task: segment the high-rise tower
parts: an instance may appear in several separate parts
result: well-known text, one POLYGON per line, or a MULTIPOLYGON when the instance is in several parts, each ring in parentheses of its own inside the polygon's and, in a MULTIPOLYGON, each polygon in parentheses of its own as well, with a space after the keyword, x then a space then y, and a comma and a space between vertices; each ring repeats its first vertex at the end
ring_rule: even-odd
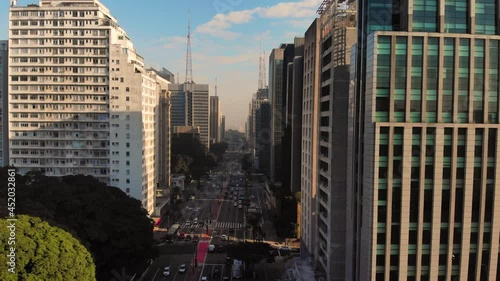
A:
POLYGON ((349 151, 347 195, 347 247, 346 272, 351 280, 500 280, 499 267, 500 216, 495 215, 500 211, 500 147, 499 100, 500 60, 499 56, 500 32, 499 2, 495 0, 438 0, 428 1, 416 0, 384 1, 360 0, 358 10, 358 40, 352 56, 350 115, 348 143, 353 144, 349 151))

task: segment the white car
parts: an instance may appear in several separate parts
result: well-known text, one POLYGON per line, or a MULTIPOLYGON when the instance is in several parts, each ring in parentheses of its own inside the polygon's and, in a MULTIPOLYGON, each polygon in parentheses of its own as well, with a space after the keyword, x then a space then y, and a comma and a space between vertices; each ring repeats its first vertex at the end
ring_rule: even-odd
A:
POLYGON ((234 207, 238 206, 238 203, 236 202, 234 202, 234 207))
POLYGON ((179 272, 181 273, 185 273, 186 271, 186 264, 181 264, 179 268, 179 272))
POLYGON ((222 240, 227 240, 228 236, 227 238, 227 235, 221 235, 220 238, 222 240))
POLYGON ((167 277, 170 276, 170 266, 166 266, 168 267, 165 267, 163 272, 163 276, 167 277))
POLYGON ((242 209, 242 205, 241 204, 237 207, 240 209, 242 209))
POLYGON ((205 276, 201 278, 201 281, 208 281, 208 277, 205 277, 205 276))
POLYGON ((211 252, 213 252, 215 248, 215 245, 211 244, 208 246, 208 251, 211 252))

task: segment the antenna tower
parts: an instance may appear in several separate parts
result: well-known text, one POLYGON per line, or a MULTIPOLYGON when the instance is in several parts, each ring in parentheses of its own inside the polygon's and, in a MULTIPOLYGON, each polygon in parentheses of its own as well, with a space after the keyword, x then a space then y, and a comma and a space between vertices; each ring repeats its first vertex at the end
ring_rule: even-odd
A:
POLYGON ((262 89, 264 85, 263 86, 264 81, 263 78, 263 65, 262 48, 262 42, 260 42, 259 53, 259 72, 258 85, 258 89, 262 89))
POLYGON ((190 25, 190 11, 188 11, 188 25, 187 44, 186 64, 186 72, 185 79, 185 83, 195 83, 193 82, 192 69, 192 65, 191 48, 191 44, 190 25))
POLYGON ((266 69, 266 63, 265 65, 266 59, 265 61, 266 54, 264 50, 262 60, 263 64, 262 62, 263 76, 263 81, 264 85, 263 88, 266 88, 267 86, 266 69))

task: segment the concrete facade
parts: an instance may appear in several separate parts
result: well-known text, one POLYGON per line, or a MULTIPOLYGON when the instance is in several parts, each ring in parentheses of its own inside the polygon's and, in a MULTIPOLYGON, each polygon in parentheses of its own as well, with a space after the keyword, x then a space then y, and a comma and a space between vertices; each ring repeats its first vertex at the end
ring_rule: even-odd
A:
POLYGON ((220 105, 220 101, 218 96, 210 96, 210 144, 222 142, 221 141, 221 125, 222 113, 220 105))
POLYGON ((8 40, 1 40, 0 43, 0 168, 9 164, 9 158, 8 123, 8 85, 9 81, 8 70, 8 63, 9 59, 8 56, 8 40))

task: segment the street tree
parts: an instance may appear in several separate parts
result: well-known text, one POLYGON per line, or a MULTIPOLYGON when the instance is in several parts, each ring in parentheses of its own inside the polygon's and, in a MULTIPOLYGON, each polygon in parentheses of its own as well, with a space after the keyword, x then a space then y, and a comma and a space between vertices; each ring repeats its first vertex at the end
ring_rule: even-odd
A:
POLYGON ((69 233, 58 227, 52 226, 47 222, 39 218, 24 215, 20 215, 15 222, 15 245, 9 245, 7 238, 11 236, 9 226, 12 223, 4 219, 0 219, 0 235, 3 247, 0 247, 0 280, 8 281, 21 280, 63 280, 89 281, 96 280, 95 270, 96 270, 92 256, 86 248, 74 237, 69 233), (10 247, 15 247, 15 273, 8 272, 11 251, 10 247))
POLYGON ((263 243, 241 242, 237 244, 230 245, 228 249, 228 256, 234 259, 245 261, 246 264, 251 268, 257 263, 263 259, 269 256, 270 251, 272 250, 271 246, 267 243, 263 243))
MULTIPOLYGON (((153 229, 154 223, 148 216, 147 211, 143 209, 140 201, 129 196, 119 189, 102 183, 90 176, 47 177, 37 173, 29 173, 24 176, 17 175, 16 184, 16 213, 39 217, 69 232, 79 239, 86 248, 92 253, 95 263, 97 280, 110 280, 113 276, 113 272, 119 272, 124 269, 129 273, 140 271, 146 265, 146 261, 156 256, 156 249, 153 237, 153 229)), ((7 182, 6 177, 7 173, 3 167, 0 171, 0 182, 7 182)), ((0 189, 0 199, 6 201, 6 189, 0 189)), ((0 205, 0 213, 5 214, 5 207, 0 205)))

